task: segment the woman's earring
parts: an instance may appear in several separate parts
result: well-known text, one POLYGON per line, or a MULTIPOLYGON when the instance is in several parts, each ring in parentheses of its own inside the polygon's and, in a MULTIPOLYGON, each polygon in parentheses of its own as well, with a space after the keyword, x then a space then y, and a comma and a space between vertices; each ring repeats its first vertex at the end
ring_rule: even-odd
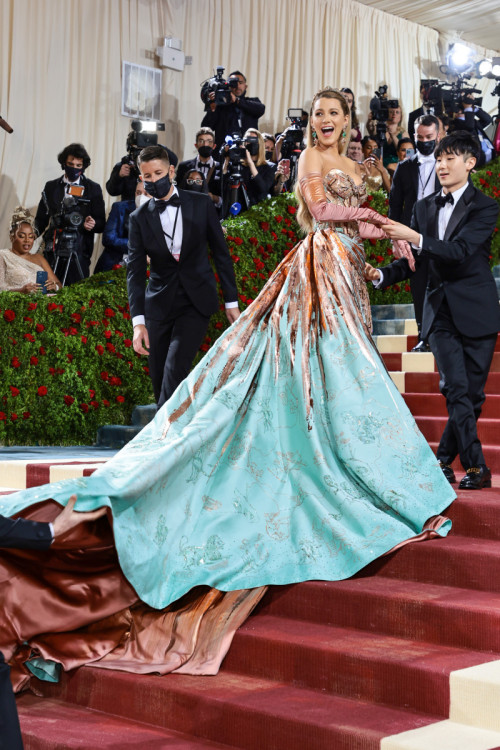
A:
POLYGON ((317 134, 315 130, 312 130, 312 137, 314 145, 316 145, 317 141, 317 134))
POLYGON ((342 132, 342 136, 341 141, 342 145, 344 145, 346 140, 346 132, 344 129, 342 132))

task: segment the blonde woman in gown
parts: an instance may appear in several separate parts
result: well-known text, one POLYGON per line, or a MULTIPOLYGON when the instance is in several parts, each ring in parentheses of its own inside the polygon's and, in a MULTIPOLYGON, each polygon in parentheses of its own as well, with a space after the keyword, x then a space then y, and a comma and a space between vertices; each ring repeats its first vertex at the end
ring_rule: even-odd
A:
POLYGON ((15 209, 11 220, 10 229, 11 249, 0 249, 0 291, 13 291, 23 293, 32 293, 40 290, 40 286, 36 281, 38 271, 46 271, 48 275, 46 286, 47 291, 54 292, 61 288, 61 284, 53 272, 45 258, 40 254, 30 255, 36 235, 34 228, 34 218, 27 209, 20 206, 15 209))
POLYGON ((309 234, 287 254, 255 301, 224 334, 139 435, 90 477, 62 481, 0 498, 0 513, 49 520, 75 491, 81 511, 107 506, 113 534, 106 518, 54 548, 48 561, 24 552, 21 566, 13 552, 2 560, 0 597, 0 647, 11 661, 16 687, 28 683, 30 671, 55 679, 57 661, 66 669, 83 664, 142 672, 216 673, 234 632, 262 596, 266 587, 314 579, 337 580, 349 577, 380 556, 408 542, 446 534, 451 524, 441 513, 456 497, 386 370, 371 338, 370 306, 364 276, 363 237, 384 235, 377 226, 388 220, 362 205, 367 195, 356 165, 341 153, 348 140, 349 111, 343 95, 328 88, 314 96, 306 149, 299 160, 299 219, 309 234), (15 605, 20 599, 32 602, 28 611, 15 605))

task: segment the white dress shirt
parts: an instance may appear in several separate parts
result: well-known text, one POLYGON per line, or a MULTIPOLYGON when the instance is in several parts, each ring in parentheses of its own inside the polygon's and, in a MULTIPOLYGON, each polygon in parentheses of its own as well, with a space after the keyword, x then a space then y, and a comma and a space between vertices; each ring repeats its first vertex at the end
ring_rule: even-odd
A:
POLYGON ((435 180, 434 178, 436 161, 433 154, 426 156, 418 153, 417 158, 419 164, 418 173, 418 188, 417 199, 419 200, 435 192, 435 180))

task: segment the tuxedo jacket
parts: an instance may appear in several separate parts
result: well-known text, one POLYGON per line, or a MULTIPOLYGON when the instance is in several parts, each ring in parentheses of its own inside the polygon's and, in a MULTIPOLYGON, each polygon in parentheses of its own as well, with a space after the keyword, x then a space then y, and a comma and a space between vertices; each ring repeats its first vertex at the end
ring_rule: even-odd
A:
POLYGON ((36 522, 20 518, 12 519, 0 515, 0 547, 7 547, 25 549, 48 549, 52 542, 52 536, 49 524, 41 522, 36 522))
MULTIPOLYGON (((419 184, 419 163, 416 155, 413 158, 400 162, 395 171, 389 197, 389 218, 404 224, 410 226, 412 216, 413 208, 417 200, 419 184)), ((435 191, 440 190, 440 184, 437 175, 429 177, 435 191)))
POLYGON ((225 301, 230 302, 238 299, 233 265, 212 200, 205 194, 179 190, 183 235, 179 261, 175 260, 167 246, 158 211, 152 199, 138 208, 129 218, 129 232, 127 282, 131 317, 142 315, 151 320, 165 320, 172 311, 177 290, 181 287, 195 308, 203 315, 208 317, 220 309, 215 278, 209 259, 208 245, 215 264, 225 301), (146 288, 147 255, 150 259, 150 277, 146 288))
MULTIPOLYGON (((90 215, 96 222, 94 228, 88 232, 81 223, 79 230, 82 237, 82 253, 89 261, 93 253, 94 235, 103 231, 106 222, 105 207, 101 187, 96 183, 83 175, 80 181, 84 188, 83 198, 90 199, 89 211, 84 216, 90 215)), ((51 216, 59 212, 65 193, 65 183, 62 177, 46 183, 42 193, 42 197, 39 203, 35 220, 36 229, 40 235, 48 227, 51 216)))
MULTIPOLYGON (((456 204, 447 227, 443 240, 438 240, 438 208, 435 202, 436 193, 415 203, 411 226, 422 235, 422 252, 416 256, 417 269, 423 259, 428 258, 427 282, 423 309, 422 338, 427 338, 437 312, 444 299, 446 299, 455 325, 461 334, 473 338, 497 333, 500 327, 500 312, 497 288, 489 263, 491 239, 497 220, 499 208, 497 202, 477 189, 470 183, 456 204)), ((400 259, 382 269, 384 278, 381 286, 386 287, 410 277, 412 273, 406 259, 400 259)))
MULTIPOLYGON (((211 172, 210 178, 207 184, 209 192, 217 196, 221 196, 221 176, 222 170, 221 163, 213 157, 214 159, 214 167, 211 172)), ((177 186, 181 185, 186 174, 193 170, 197 169, 198 158, 194 156, 194 158, 180 162, 177 168, 176 177, 177 186)), ((202 170, 200 174, 204 174, 204 170, 202 170)))

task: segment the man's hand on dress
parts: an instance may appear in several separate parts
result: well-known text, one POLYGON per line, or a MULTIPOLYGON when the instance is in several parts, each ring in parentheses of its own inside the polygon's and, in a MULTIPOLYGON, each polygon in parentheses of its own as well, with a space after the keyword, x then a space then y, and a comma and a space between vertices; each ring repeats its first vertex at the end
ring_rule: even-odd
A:
POLYGON ((81 512, 74 511, 74 507, 78 497, 74 494, 70 498, 66 506, 56 518, 53 522, 54 539, 70 531, 81 523, 93 521, 101 517, 106 514, 106 507, 102 507, 95 511, 81 512))
POLYGON ((380 280, 381 276, 379 269, 374 268, 373 266, 368 263, 365 263, 364 274, 366 282, 372 281, 370 282, 376 282, 380 280))
POLYGON ((138 324, 134 326, 133 343, 133 347, 135 352, 139 354, 149 356, 149 338, 146 326, 143 324, 138 324))
POLYGON ((232 324, 237 320, 240 315, 240 311, 238 307, 234 307, 230 308, 225 308, 226 316, 230 324, 232 324))

